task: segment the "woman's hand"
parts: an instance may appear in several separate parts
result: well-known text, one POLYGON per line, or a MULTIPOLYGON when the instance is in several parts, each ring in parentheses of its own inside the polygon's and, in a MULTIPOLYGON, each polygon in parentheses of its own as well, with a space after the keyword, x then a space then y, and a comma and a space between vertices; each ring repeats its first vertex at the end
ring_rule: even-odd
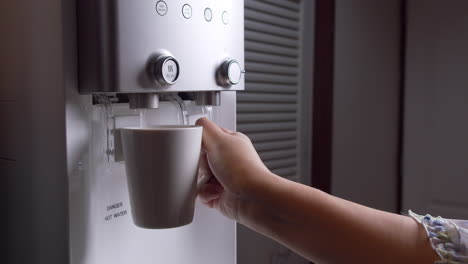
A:
POLYGON ((206 118, 197 120, 196 125, 203 126, 203 135, 202 146, 204 153, 201 157, 200 162, 199 177, 212 177, 208 182, 200 188, 199 196, 202 201, 209 206, 217 209, 229 218, 239 221, 243 203, 249 196, 249 191, 272 175, 261 160, 254 148, 249 138, 243 134, 238 132, 233 132, 218 126, 206 118))
POLYGON ((204 118, 197 121, 197 125, 203 126, 203 147, 205 151, 200 162, 200 177, 215 176, 200 188, 200 198, 206 204, 221 211, 224 215, 283 244, 308 259, 316 263, 428 263, 434 263, 437 257, 431 247, 424 228, 412 219, 401 215, 384 212, 350 202, 330 195, 313 188, 284 179, 271 173, 263 164, 250 141, 245 135, 220 128, 212 122, 204 118))

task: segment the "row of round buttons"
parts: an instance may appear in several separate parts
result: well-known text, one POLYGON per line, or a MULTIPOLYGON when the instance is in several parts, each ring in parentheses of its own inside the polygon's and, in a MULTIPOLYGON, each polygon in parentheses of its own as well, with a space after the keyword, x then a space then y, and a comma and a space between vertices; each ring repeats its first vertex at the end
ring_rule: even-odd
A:
MULTIPOLYGON (((156 4, 156 11, 159 15, 163 16, 167 14, 168 10, 168 7, 165 1, 158 1, 156 4)), ((185 4, 182 8, 182 14, 184 18, 188 19, 192 17, 192 9, 190 5, 189 4, 185 4)), ((204 16, 206 21, 209 22, 212 20, 213 16, 212 10, 210 8, 206 8, 204 11, 204 16)), ((222 22, 227 25, 229 23, 230 17, 229 13, 225 10, 222 14, 222 22)))
MULTIPOLYGON (((180 67, 178 61, 173 57, 164 55, 159 57, 149 65, 149 69, 150 77, 155 81, 163 85, 170 85, 175 84, 179 76, 180 71, 180 67)), ((240 64, 236 60, 232 59, 226 59, 220 66, 216 74, 217 83, 225 87, 229 87, 235 85, 239 83, 244 72, 241 68, 240 64)))

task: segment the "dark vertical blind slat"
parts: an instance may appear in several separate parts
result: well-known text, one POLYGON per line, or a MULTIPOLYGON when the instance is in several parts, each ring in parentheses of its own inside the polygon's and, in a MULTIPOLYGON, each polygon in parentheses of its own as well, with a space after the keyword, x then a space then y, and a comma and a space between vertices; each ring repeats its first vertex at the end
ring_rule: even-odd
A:
POLYGON ((299 157, 299 108, 300 60, 301 49, 300 40, 300 8, 301 0, 245 0, 245 32, 246 90, 237 94, 238 130, 248 135, 251 139, 261 158, 271 170, 281 176, 296 180, 298 179, 299 157))

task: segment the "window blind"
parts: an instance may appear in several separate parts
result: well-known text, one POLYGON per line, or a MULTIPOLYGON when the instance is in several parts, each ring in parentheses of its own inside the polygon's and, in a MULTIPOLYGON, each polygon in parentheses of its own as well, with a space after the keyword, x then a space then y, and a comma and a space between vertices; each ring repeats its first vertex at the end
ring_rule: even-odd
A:
POLYGON ((299 102, 301 39, 301 0, 245 0, 245 46, 246 90, 237 94, 237 122, 238 130, 249 136, 260 156, 268 168, 276 174, 292 180, 299 181, 300 143, 299 102))

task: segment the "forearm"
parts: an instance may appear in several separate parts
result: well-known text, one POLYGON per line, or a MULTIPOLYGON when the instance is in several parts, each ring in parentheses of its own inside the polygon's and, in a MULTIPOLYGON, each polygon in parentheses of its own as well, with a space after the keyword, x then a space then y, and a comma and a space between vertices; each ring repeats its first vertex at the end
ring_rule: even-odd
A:
POLYGON ((315 189, 274 176, 270 181, 257 185, 253 184, 252 189, 246 197, 241 213, 240 222, 253 229, 282 243, 305 257, 318 263, 433 263, 436 257, 431 248, 423 229, 413 220, 404 216, 379 211, 331 196, 315 189))

